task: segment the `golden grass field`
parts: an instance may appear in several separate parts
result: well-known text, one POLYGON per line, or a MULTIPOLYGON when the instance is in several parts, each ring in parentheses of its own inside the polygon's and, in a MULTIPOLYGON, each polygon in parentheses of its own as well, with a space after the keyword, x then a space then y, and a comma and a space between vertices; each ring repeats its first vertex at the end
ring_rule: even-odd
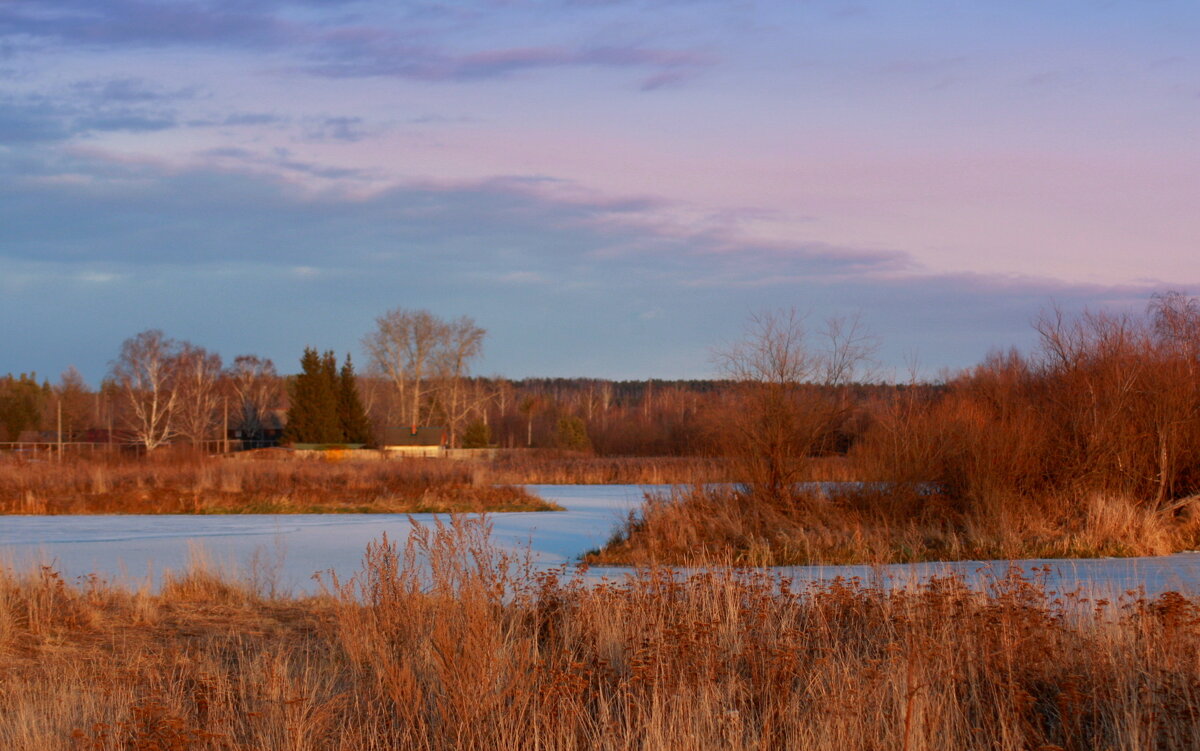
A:
POLYGON ((696 562, 750 566, 866 563, 877 564, 940 560, 1008 560, 1024 558, 1081 558, 1161 555, 1200 548, 1200 516, 1189 507, 1182 513, 1157 509, 1127 497, 1097 492, 1060 493, 1035 503, 1022 499, 992 499, 986 504, 968 505, 935 493, 926 494, 894 486, 814 489, 794 495, 788 504, 764 503, 750 493, 730 487, 686 486, 648 494, 637 515, 631 515, 606 546, 587 555, 588 562, 606 565, 682 565, 696 562))
POLYGON ((214 456, 165 454, 148 458, 94 458, 52 462, 31 462, 0 458, 0 513, 32 514, 195 513, 480 512, 546 510, 557 509, 519 487, 494 484, 480 477, 471 464, 434 459, 410 459, 389 461, 237 459, 214 456))
POLYGON ((571 572, 537 573, 521 557, 496 552, 488 543, 486 523, 461 517, 444 526, 419 529, 404 546, 384 541, 367 550, 362 570, 349 581, 327 581, 321 596, 293 596, 197 565, 155 590, 117 587, 92 578, 70 583, 48 569, 0 576, 0 747, 14 751, 306 749, 766 749, 993 750, 1194 749, 1200 734, 1200 602, 1175 592, 1150 600, 1127 594, 1107 602, 1047 591, 1043 584, 1013 575, 981 593, 952 580, 888 591, 859 582, 838 582, 796 592, 768 574, 725 570, 681 580, 662 569, 642 569, 619 581, 584 586, 571 572))

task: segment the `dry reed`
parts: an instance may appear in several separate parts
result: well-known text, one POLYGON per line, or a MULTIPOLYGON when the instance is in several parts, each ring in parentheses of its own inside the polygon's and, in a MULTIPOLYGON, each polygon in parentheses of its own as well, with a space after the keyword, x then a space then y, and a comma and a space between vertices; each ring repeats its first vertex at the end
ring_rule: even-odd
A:
POLYGON ((469 464, 432 459, 407 459, 387 461, 324 461, 316 459, 240 461, 218 457, 166 455, 148 458, 99 458, 57 462, 34 462, 0 458, 0 513, 34 514, 173 513, 222 513, 421 512, 549 510, 556 508, 518 487, 481 483, 469 464))
POLYGON ((877 564, 939 560, 1098 557, 1161 555, 1200 548, 1200 519, 1191 514, 1165 513, 1120 497, 1096 494, 1046 499, 1042 506, 1013 502, 1007 507, 1001 501, 984 508, 967 506, 943 495, 895 485, 815 485, 795 494, 790 505, 764 503, 750 492, 734 487, 693 486, 646 494, 643 504, 624 521, 604 547, 585 556, 590 563, 606 565, 682 565, 689 562, 728 563, 743 566, 870 563, 877 564))
POLYGON ((241 582, 196 570, 157 593, 117 588, 95 580, 67 583, 52 570, 0 577, 0 745, 14 751, 213 749, 639 749, 999 749, 1191 749, 1200 735, 1200 602, 1173 592, 1150 601, 1133 595, 1113 603, 1092 603, 1079 594, 1048 593, 1042 584, 1012 574, 981 593, 951 579, 891 591, 849 581, 796 590, 766 573, 715 572, 684 578, 648 568, 621 580, 586 586, 572 575, 532 571, 524 560, 489 548, 485 525, 459 519, 449 526, 419 530, 404 548, 385 541, 370 547, 361 573, 313 598, 270 597, 241 582))
POLYGON ((502 451, 495 462, 477 465, 476 474, 490 482, 521 484, 672 484, 706 482, 725 482, 731 479, 728 463, 718 458, 684 457, 625 457, 595 456, 571 452, 533 449, 502 451))

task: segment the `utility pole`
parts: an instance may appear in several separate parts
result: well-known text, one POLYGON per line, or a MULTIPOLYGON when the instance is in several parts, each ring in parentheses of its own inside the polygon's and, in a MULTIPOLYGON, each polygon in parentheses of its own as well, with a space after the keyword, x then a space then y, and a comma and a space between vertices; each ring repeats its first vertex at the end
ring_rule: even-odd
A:
POLYGON ((62 420, 62 410, 61 395, 60 395, 57 402, 57 457, 59 462, 61 463, 63 456, 62 420))
POLYGON ((228 398, 223 396, 223 426, 222 431, 223 453, 228 455, 229 451, 228 411, 228 398))

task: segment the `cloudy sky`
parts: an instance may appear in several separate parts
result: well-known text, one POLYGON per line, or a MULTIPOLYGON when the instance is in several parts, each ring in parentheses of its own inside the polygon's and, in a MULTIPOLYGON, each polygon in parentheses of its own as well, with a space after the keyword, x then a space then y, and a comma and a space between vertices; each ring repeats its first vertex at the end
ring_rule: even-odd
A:
POLYGON ((1030 344, 1030 320, 1045 306, 1141 309, 1155 290, 1200 291, 1200 8, 1196 0, 778 0, 463 0, 430 4, 395 0, 0 0, 0 372, 34 370, 53 377, 73 363, 95 383, 126 336, 154 327, 224 354, 265 354, 291 372, 304 345, 355 352, 377 315, 394 306, 423 307, 448 317, 467 314, 490 331, 482 373, 633 378, 708 376, 711 347, 736 337, 748 313, 793 305, 816 320, 857 311, 883 342, 882 359, 899 370, 914 358, 925 373, 972 364, 993 347, 1030 344))

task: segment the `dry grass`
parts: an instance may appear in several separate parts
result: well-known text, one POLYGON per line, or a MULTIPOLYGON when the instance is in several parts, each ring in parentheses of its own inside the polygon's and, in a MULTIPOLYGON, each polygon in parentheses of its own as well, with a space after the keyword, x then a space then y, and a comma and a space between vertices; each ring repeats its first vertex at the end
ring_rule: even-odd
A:
POLYGON ((76 460, 59 463, 0 459, 0 514, 239 513, 421 512, 550 510, 556 508, 520 488, 480 482, 469 465, 439 460, 354 461, 282 460, 239 461, 199 455, 165 455, 161 457, 76 460))
MULTIPOLYGON (((475 465, 475 477, 481 481, 516 484, 683 484, 732 482, 736 480, 736 467, 726 459, 718 457, 631 457, 596 456, 572 452, 533 449, 502 451, 496 461, 475 465)), ((822 457, 808 459, 803 478, 812 481, 852 481, 852 469, 843 457, 822 457)))
POLYGON ((1106 495, 1053 498, 1037 507, 1025 501, 1008 503, 996 498, 985 509, 959 503, 950 498, 893 485, 816 489, 796 495, 788 505, 767 504, 752 494, 731 488, 697 486, 647 494, 641 507, 628 518, 605 547, 586 556, 588 562, 609 565, 680 565, 696 561, 747 566, 870 563, 880 564, 936 560, 1050 558, 1161 555, 1200 547, 1200 519, 1190 513, 1161 512, 1124 498, 1106 495))
POLYGON ((893 592, 845 581, 797 592, 766 574, 713 573, 680 580, 661 570, 643 570, 622 581, 586 587, 570 576, 532 573, 521 561, 490 549, 483 526, 460 520, 447 527, 421 530, 403 550, 385 542, 369 549, 362 573, 310 599, 275 598, 199 569, 155 593, 119 589, 91 580, 69 585, 50 570, 0 580, 0 747, 14 751, 213 749, 639 749, 949 749, 1191 749, 1200 735, 1200 602, 1180 595, 1094 604, 1077 595, 1052 596, 1037 583, 1012 576, 980 594, 950 580, 893 592))
POLYGON ((730 474, 727 462, 717 458, 683 457, 606 457, 563 451, 531 449, 501 452, 496 461, 476 466, 476 475, 490 482, 520 484, 668 484, 729 481, 730 474))

